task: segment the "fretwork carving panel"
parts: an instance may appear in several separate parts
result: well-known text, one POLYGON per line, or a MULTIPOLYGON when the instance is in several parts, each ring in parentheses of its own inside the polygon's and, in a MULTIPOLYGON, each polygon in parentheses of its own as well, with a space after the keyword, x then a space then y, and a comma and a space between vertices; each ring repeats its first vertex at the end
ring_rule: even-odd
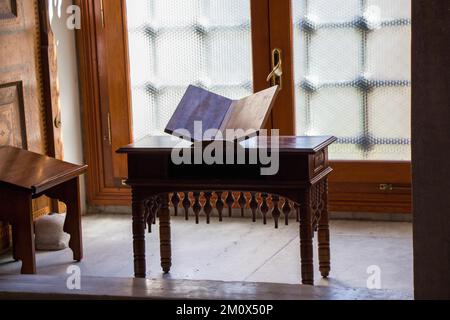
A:
MULTIPOLYGON (((220 222, 227 218, 238 217, 245 217, 246 212, 250 212, 253 222, 259 221, 264 224, 268 224, 272 220, 276 229, 281 224, 289 225, 290 219, 295 218, 298 223, 299 219, 299 206, 288 199, 275 195, 271 195, 264 193, 234 192, 232 191, 207 191, 203 192, 196 192, 174 193, 169 198, 175 216, 183 216, 187 221, 191 220, 198 224, 202 222, 209 224, 215 220, 220 222)), ((322 200, 322 196, 326 191, 325 187, 321 184, 312 187, 312 201, 311 201, 314 219, 313 221, 314 227, 316 227, 321 213, 325 208, 325 204, 322 200)), ((156 217, 157 213, 160 208, 161 202, 159 198, 151 198, 146 203, 146 220, 148 224, 149 231, 152 231, 152 225, 156 223, 156 217)))

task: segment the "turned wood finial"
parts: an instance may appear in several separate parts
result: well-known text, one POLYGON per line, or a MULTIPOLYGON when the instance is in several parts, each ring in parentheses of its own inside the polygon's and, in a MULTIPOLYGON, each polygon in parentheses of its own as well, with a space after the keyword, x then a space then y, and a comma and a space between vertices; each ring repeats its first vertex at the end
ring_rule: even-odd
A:
POLYGON ((275 224, 275 228, 278 229, 279 225, 279 219, 281 215, 281 210, 280 212, 279 207, 280 197, 277 195, 272 195, 272 205, 273 207, 272 212, 272 216, 274 220, 275 224))
POLYGON ((184 192, 184 198, 182 202, 183 208, 184 208, 185 216, 185 220, 188 221, 189 219, 189 210, 191 206, 191 202, 189 198, 189 192, 184 192))
POLYGON ((285 225, 288 226, 289 224, 289 216, 291 212, 292 208, 290 202, 288 198, 285 198, 284 200, 284 204, 282 208, 283 214, 284 212, 285 220, 285 225))
POLYGON ((258 207, 258 202, 256 196, 257 193, 256 192, 252 192, 251 195, 250 208, 252 212, 252 221, 255 222, 256 222, 256 214, 258 207))
POLYGON ((207 224, 210 224, 210 221, 211 213, 213 209, 211 202, 212 194, 212 192, 206 192, 204 193, 205 201, 204 210, 207 220, 207 224))
POLYGON ((153 198, 147 199, 149 200, 144 201, 145 215, 145 219, 148 229, 148 233, 151 233, 152 231, 152 225, 154 220, 153 213, 153 203, 154 199, 153 198))
POLYGON ((224 202, 222 198, 223 192, 219 191, 221 192, 216 192, 217 198, 216 204, 215 205, 219 215, 219 221, 222 222, 223 220, 223 216, 224 202))
POLYGON ((242 191, 240 194, 239 200, 238 198, 238 203, 240 207, 241 211, 241 217, 243 218, 245 215, 245 209, 247 202, 247 200, 245 195, 242 191))
POLYGON ((202 208, 200 201, 201 192, 194 192, 193 194, 194 198, 194 202, 193 207, 192 207, 195 214, 196 224, 199 224, 199 215, 202 208))
POLYGON ((263 193, 261 194, 262 202, 260 208, 261 214, 262 212, 263 222, 265 226, 267 223, 267 213, 268 213, 270 208, 269 208, 267 200, 268 200, 269 195, 267 193, 263 193))
POLYGON ((230 218, 232 217, 232 213, 233 207, 235 200, 232 191, 228 191, 228 196, 227 194, 226 202, 228 209, 228 213, 230 218))
POLYGON ((172 196, 171 201, 174 207, 174 215, 177 216, 178 216, 178 210, 180 202, 180 198, 178 193, 176 192, 174 192, 172 196))
POLYGON ((151 206, 152 214, 152 223, 155 224, 156 224, 156 218, 158 217, 159 213, 160 204, 161 204, 159 197, 155 196, 152 200, 152 208, 151 206))
POLYGON ((296 214, 296 222, 300 222, 300 208, 299 204, 295 203, 294 206, 294 207, 296 214))

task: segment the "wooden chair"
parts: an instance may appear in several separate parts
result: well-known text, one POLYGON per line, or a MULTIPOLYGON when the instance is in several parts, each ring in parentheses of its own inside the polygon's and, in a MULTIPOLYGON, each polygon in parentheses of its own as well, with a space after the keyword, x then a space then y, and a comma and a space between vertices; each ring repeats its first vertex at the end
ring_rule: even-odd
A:
POLYGON ((67 207, 67 214, 64 229, 71 236, 69 246, 73 252, 74 261, 81 261, 83 255, 82 242, 79 184, 79 176, 86 171, 87 166, 79 166, 28 151, 4 145, 0 150, 0 220, 8 222, 12 225, 13 247, 13 256, 16 261, 22 260, 22 274, 36 274, 33 214, 32 207, 32 200, 45 195, 53 199, 57 199, 65 203, 67 207))

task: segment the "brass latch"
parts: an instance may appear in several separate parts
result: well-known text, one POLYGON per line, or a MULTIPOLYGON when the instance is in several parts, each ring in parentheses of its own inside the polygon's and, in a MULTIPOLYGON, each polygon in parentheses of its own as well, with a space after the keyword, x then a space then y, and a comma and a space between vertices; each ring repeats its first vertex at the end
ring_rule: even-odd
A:
POLYGON ((395 186, 392 184, 380 184, 379 186, 379 190, 382 191, 386 191, 403 190, 411 190, 411 188, 409 187, 399 186, 395 186))
POLYGON ((282 53, 281 49, 275 48, 272 52, 272 70, 270 73, 267 78, 267 82, 270 82, 271 86, 279 85, 279 90, 283 89, 282 88, 282 80, 283 70, 282 57, 282 53))
POLYGON ((379 186, 379 190, 382 191, 392 191, 393 189, 393 185, 391 184, 380 184, 379 186))

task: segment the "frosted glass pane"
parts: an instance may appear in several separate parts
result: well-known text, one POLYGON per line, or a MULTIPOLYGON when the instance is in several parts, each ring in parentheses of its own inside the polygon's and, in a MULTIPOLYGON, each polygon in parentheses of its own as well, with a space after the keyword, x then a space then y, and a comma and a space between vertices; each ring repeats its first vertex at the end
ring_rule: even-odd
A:
POLYGON ((132 29, 137 28, 142 26, 148 21, 149 17, 150 8, 148 7, 149 3, 147 0, 134 0, 133 2, 133 6, 127 6, 128 26, 129 29, 132 29))
POLYGON ((294 73, 295 81, 298 83, 308 75, 308 67, 307 48, 305 45, 308 35, 303 32, 300 28, 294 28, 293 33, 294 33, 293 42, 295 57, 294 69, 294 73))
POLYGON ((133 127, 134 137, 142 137, 146 135, 148 129, 149 123, 152 123, 152 115, 150 111, 152 103, 149 99, 148 95, 146 94, 145 90, 136 88, 132 90, 133 112, 135 114, 139 114, 139 117, 134 117, 133 127))
POLYGON ((212 25, 220 25, 224 26, 229 25, 234 25, 245 24, 249 23, 250 1, 234 0, 222 1, 224 0, 211 0, 207 1, 204 1, 206 7, 209 5, 209 20, 212 25))
POLYGON ((370 130, 373 136, 381 138, 388 138, 409 139, 411 132, 411 124, 410 120, 411 116, 410 100, 408 98, 411 94, 411 89, 407 87, 403 87, 397 88, 393 87, 373 89, 373 91, 369 96, 369 107, 370 130))
POLYGON ((317 17, 319 22, 339 22, 351 20, 357 16, 359 12, 360 4, 360 0, 308 0, 308 15, 312 17, 317 17))
POLYGON ((181 87, 179 89, 175 89, 171 88, 166 90, 162 90, 157 96, 157 100, 156 107, 153 114, 155 119, 154 124, 156 128, 164 128, 167 124, 174 112, 185 91, 185 88, 181 87))
POLYGON ((361 111, 359 107, 359 96, 357 90, 352 88, 340 89, 324 89, 315 94, 311 97, 310 118, 310 128, 307 133, 309 135, 332 135, 345 137, 358 135, 361 130, 360 126, 361 120, 361 111))
POLYGON ((411 50, 411 40, 410 1, 402 0, 355 0, 292 0, 293 5, 294 67, 296 87, 296 114, 297 134, 303 135, 332 134, 339 139, 330 150, 330 158, 340 160, 410 160, 410 142, 411 92, 410 88, 411 50))
POLYGON ((218 86, 216 87, 211 87, 211 91, 212 90, 216 93, 223 96, 228 97, 231 99, 239 99, 246 96, 251 95, 252 88, 251 87, 241 86, 234 86, 236 87, 230 86, 218 86))
POLYGON ((323 82, 349 80, 356 78, 359 72, 360 40, 359 34, 356 30, 350 29, 322 29, 317 31, 311 41, 309 58, 310 60, 310 74, 314 75, 319 81, 323 82))
MULTIPOLYGON (((150 7, 152 20, 147 21, 159 27, 172 26, 179 26, 183 27, 195 23, 200 15, 199 14, 199 1, 195 0, 185 0, 181 1, 177 0, 148 0, 150 7)), ((128 0, 126 5, 131 6, 132 0, 128 0)))
POLYGON ((233 30, 226 30, 220 31, 211 32, 207 40, 208 46, 207 50, 208 64, 207 72, 205 75, 211 85, 220 84, 225 84, 229 85, 242 84, 249 80, 249 76, 252 72, 251 39, 251 34, 249 30, 244 30, 240 32, 233 30))
POLYGON ((156 77, 155 81, 157 85, 180 85, 194 82, 200 77, 202 57, 199 53, 201 52, 201 40, 197 33, 193 30, 178 30, 163 32, 155 39, 155 55, 147 58, 156 60, 153 71, 156 77))
POLYGON ((295 99, 296 103, 296 134, 302 136, 309 135, 310 118, 309 97, 304 91, 300 90, 296 90, 296 95, 295 99))
POLYGON ((379 8, 380 16, 381 20, 402 19, 410 19, 411 15, 411 0, 367 0, 367 6, 374 6, 379 8))
POLYGON ((294 22, 294 23, 298 23, 300 19, 304 18, 304 17, 306 14, 306 6, 307 6, 306 2, 302 1, 292 1, 292 14, 294 22))
POLYGON ((131 32, 129 35, 129 40, 130 46, 133 50, 129 50, 130 66, 130 72, 133 76, 133 85, 143 85, 147 82, 151 80, 153 76, 152 70, 154 70, 153 63, 147 58, 151 55, 152 49, 152 44, 149 40, 144 33, 144 29, 136 29, 136 32, 131 32))
POLYGON ((411 46, 411 29, 407 26, 403 26, 401 27, 386 27, 369 34, 367 44, 368 72, 376 79, 401 80, 410 80, 411 60, 411 56, 410 52, 411 46))
POLYGON ((411 161, 410 153, 411 153, 409 145, 381 144, 383 145, 375 145, 371 151, 366 156, 368 159, 376 161, 377 160, 404 161, 411 161))
POLYGON ((193 84, 234 99, 239 99, 251 94, 253 90, 251 33, 250 26, 250 0, 127 0, 129 38, 130 70, 132 94, 133 128, 135 140, 149 134, 162 134, 163 130, 173 113, 188 85, 193 84))
POLYGON ((347 160, 364 159, 365 157, 365 152, 356 144, 352 144, 338 143, 340 144, 335 144, 331 145, 329 151, 331 160, 347 160))

